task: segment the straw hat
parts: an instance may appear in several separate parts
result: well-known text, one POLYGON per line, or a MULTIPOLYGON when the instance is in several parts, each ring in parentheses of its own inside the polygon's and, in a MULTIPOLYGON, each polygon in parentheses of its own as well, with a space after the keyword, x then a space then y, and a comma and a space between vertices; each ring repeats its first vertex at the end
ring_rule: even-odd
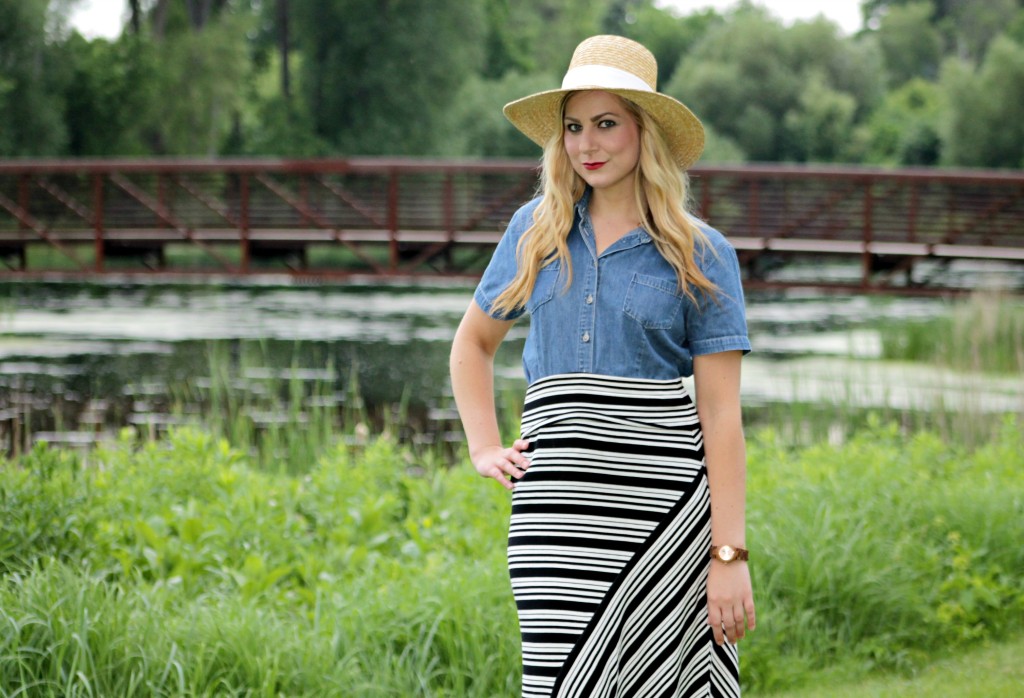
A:
POLYGON ((566 93, 582 90, 601 90, 616 94, 637 104, 659 124, 680 167, 687 168, 699 158, 704 146, 704 131, 700 122, 687 107, 675 99, 656 91, 657 65, 654 55, 639 43, 620 36, 600 35, 586 39, 577 46, 563 80, 561 89, 545 91, 510 102, 503 109, 505 116, 530 139, 543 147, 553 134, 562 128, 561 104, 566 93))

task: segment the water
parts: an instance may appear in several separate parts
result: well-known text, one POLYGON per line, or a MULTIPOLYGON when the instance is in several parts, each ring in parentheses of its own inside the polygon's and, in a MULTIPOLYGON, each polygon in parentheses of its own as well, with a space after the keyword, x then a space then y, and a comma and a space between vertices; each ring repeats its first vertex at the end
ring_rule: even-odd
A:
MULTIPOLYGON (((358 386, 360 400, 373 409, 401 403, 404 419, 420 432, 452 417, 446 366, 449 344, 460 317, 471 300, 472 288, 464 285, 392 286, 171 285, 138 283, 119 285, 0 283, 0 428, 16 419, 27 425, 19 436, 67 434, 64 441, 91 440, 90 433, 116 430, 119 426, 174 422, 167 414, 188 409, 188 402, 201 400, 225 365, 232 367, 231 389, 258 395, 290 380, 327 386, 305 400, 341 407, 358 386)), ((951 408, 960 400, 971 409, 1024 412, 1024 381, 956 375, 931 368, 880 362, 879 322, 923 317, 945 313, 949 305, 938 299, 837 296, 805 291, 748 296, 748 319, 755 352, 745 359, 742 391, 747 405, 799 402, 827 402, 899 409, 951 408)), ((516 325, 497 356, 496 374, 508 385, 523 382, 519 359, 527 325, 516 325)), ((17 437, 8 425, 8 442, 17 437)))

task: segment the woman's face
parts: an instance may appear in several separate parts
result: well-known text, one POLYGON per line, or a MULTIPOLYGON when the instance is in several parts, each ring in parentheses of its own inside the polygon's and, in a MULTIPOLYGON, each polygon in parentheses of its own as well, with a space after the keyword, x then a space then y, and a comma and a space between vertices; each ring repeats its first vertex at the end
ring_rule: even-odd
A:
POLYGON ((578 175, 597 192, 612 193, 623 187, 631 191, 640 153, 640 128, 621 99, 615 95, 601 91, 583 91, 573 95, 566 103, 563 124, 563 143, 573 168, 578 175))

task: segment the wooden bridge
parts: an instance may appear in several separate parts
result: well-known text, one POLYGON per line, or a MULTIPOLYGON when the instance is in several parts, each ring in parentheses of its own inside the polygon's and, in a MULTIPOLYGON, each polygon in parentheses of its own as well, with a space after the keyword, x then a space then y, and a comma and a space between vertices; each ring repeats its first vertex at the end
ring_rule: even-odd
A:
MULTIPOLYGON (((477 275, 481 270, 511 215, 536 190, 536 163, 521 161, 447 161, 376 159, 316 160, 230 159, 222 160, 69 160, 0 162, 0 278, 82 278, 106 275, 222 275, 285 274, 305 280, 477 275)), ((1024 172, 921 169, 915 170, 759 165, 727 167, 695 167, 691 172, 692 197, 697 214, 728 235, 746 268, 748 286, 828 286, 857 291, 944 292, 943 284, 915 271, 922 265, 934 270, 956 259, 997 260, 1024 265, 1024 172), (819 264, 826 259, 847 260, 855 271, 850 279, 795 279, 778 270, 797 259, 819 264)))

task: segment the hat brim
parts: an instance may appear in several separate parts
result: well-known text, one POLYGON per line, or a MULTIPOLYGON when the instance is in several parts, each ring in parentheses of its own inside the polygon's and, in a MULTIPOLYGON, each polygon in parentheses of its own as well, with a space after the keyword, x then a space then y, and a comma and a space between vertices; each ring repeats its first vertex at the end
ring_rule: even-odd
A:
POLYGON ((545 91, 516 100, 505 105, 502 112, 514 126, 534 142, 543 147, 554 134, 561 131, 561 103, 567 93, 580 91, 598 90, 618 95, 635 103, 651 116, 661 129, 672 153, 681 169, 687 169, 699 159, 704 147, 705 136, 702 124, 686 106, 672 97, 656 92, 595 86, 584 86, 571 89, 558 89, 545 91))

